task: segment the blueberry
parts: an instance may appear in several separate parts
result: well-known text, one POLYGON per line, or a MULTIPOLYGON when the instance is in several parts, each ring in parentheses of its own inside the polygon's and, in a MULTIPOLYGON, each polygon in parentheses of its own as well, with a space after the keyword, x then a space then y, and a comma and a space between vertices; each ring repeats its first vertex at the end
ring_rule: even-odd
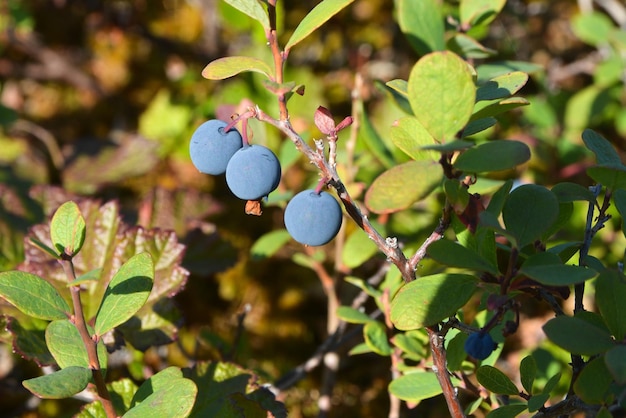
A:
POLYGON ((478 332, 469 335, 464 345, 465 351, 472 357, 479 360, 483 360, 489 356, 497 347, 497 345, 493 340, 489 333, 483 332, 478 332))
POLYGON ((281 177, 281 168, 277 156, 269 149, 260 145, 250 145, 239 149, 231 158, 226 168, 226 181, 228 186, 234 195, 243 200, 257 200, 264 197, 277 188, 281 177))
POLYGON ((235 152, 242 148, 242 138, 239 132, 234 128, 225 133, 224 129, 228 124, 223 121, 214 119, 203 123, 196 129, 191 138, 189 150, 192 162, 200 172, 213 175, 218 175, 225 172, 228 162, 235 152))
POLYGON ((284 214, 284 221, 287 230, 294 239, 303 244, 313 246, 318 246, 326 244, 334 238, 340 229, 342 222, 342 211, 340 206, 336 200, 328 193, 324 192, 318 193, 313 189, 300 192, 292 198, 286 207, 284 214))

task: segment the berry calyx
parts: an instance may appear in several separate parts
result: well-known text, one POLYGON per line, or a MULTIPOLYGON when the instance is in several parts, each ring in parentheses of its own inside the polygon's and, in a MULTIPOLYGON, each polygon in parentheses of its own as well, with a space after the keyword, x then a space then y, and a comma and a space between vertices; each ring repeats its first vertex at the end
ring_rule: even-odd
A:
POLYGON ((215 175, 223 174, 226 170, 227 165, 232 156, 243 146, 242 135, 235 129, 225 130, 227 123, 221 120, 214 119, 205 122, 198 127, 194 132, 191 138, 189 148, 190 156, 193 164, 199 171, 206 174, 215 175))
POLYGON ((299 193, 292 198, 285 209, 284 218, 286 229, 295 240, 303 244, 313 246, 318 246, 326 244, 334 238, 340 229, 342 222, 342 211, 340 205, 329 193, 323 192, 316 192, 313 188, 299 193))
POLYGON ((484 360, 497 348, 497 344, 493 340, 489 333, 485 332, 475 332, 477 333, 470 334, 466 341, 465 340, 464 348, 467 354, 474 358, 478 360, 484 360))
POLYGON ((230 159, 226 168, 226 183, 233 194, 239 198, 245 200, 258 200, 264 198, 271 192, 277 188, 281 177, 281 168, 277 157, 271 150, 261 145, 249 145, 237 150, 230 159))

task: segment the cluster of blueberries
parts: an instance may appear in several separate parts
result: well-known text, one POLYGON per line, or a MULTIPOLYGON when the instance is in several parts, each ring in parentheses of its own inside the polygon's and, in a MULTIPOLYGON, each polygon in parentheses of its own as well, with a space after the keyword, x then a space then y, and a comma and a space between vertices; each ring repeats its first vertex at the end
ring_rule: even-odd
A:
MULTIPOLYGON (((212 119, 201 124, 192 135, 190 143, 190 154, 192 162, 200 172, 212 175, 225 175, 227 185, 233 194, 240 199, 253 201, 263 199, 278 187, 281 177, 281 168, 278 158, 270 149, 261 145, 250 145, 243 141, 241 134, 234 128, 226 130, 228 124, 222 120, 212 119)), ((342 221, 342 210, 337 201, 328 193, 309 189, 296 194, 290 201, 285 209, 284 220, 286 229, 295 240, 303 244, 313 246, 324 245, 333 239, 339 231, 342 221)))

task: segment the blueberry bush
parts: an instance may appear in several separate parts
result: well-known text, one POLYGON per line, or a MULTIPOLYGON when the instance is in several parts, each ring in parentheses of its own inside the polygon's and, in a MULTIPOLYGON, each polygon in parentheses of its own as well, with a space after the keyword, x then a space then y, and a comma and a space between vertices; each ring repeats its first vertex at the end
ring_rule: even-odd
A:
POLYGON ((623 270, 625 253, 626 167, 622 162, 626 124, 625 98, 626 7, 617 2, 438 0, 367 2, 363 0, 324 0, 293 5, 277 0, 223 0, 200 5, 188 1, 154 6, 130 1, 86 6, 8 2, 3 19, 1 122, 4 131, 0 209, 0 290, 4 363, 1 407, 14 415, 68 416, 259 417, 358 416, 501 417, 622 416, 626 408, 626 281, 623 270), (65 13, 75 17, 94 50, 82 67, 53 45, 76 42, 70 28, 43 44, 35 33, 54 33, 44 23, 65 13))

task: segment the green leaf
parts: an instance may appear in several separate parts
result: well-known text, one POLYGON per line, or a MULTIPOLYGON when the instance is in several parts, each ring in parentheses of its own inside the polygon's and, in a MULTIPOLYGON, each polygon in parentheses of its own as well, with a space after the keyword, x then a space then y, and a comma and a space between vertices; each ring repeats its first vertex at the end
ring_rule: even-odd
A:
POLYGON ((472 173, 477 173, 508 170, 526 162, 530 159, 530 150, 528 146, 522 142, 511 140, 501 140, 483 143, 469 149, 461 154, 453 164, 456 169, 472 173))
POLYGON ((616 383, 622 385, 626 384, 626 346, 622 345, 618 345, 608 351, 605 356, 605 360, 606 366, 613 377, 616 383))
POLYGON ((549 379, 546 383, 541 393, 548 394, 559 384, 562 375, 561 372, 558 372, 549 379))
POLYGON ((50 231, 53 247, 57 250, 59 254, 65 254, 72 256, 78 253, 82 247, 85 240, 86 224, 78 206, 73 202, 67 202, 58 208, 53 217, 50 224, 50 231))
POLYGON ((586 171, 587 175, 597 183, 601 184, 609 190, 626 189, 626 167, 620 168, 598 166, 588 167, 586 171))
MULTIPOLYGON (((408 82, 408 91, 410 104, 416 117, 437 142, 448 142, 453 140, 458 132, 462 130, 470 119, 474 107, 476 91, 470 69, 467 63, 455 54, 450 52, 435 52, 422 57, 414 66, 411 71, 408 82)), ((414 4, 428 3, 425 1, 421 1, 414 4)))
POLYGON ((406 90, 407 86, 405 80, 396 79, 388 82, 384 83, 378 80, 374 80, 374 84, 382 91, 386 94, 388 98, 394 102, 402 111, 412 116, 412 110, 409 103, 408 98, 408 94, 406 90))
MULTIPOLYGON (((50 351, 60 368, 64 369, 68 367, 75 366, 90 368, 91 364, 84 343, 76 326, 66 319, 52 321, 46 329, 45 336, 47 345, 50 351)), ((102 370, 106 370, 108 358, 106 347, 101 339, 97 345, 97 352, 100 366, 102 370)), ((94 331, 89 328, 91 334, 94 331)))
POLYGON ((348 323, 361 324, 367 323, 373 320, 367 314, 361 311, 348 306, 340 306, 337 310, 337 314, 338 318, 348 323))
POLYGON ((366 206, 375 213, 392 213, 406 208, 429 195, 441 182, 443 174, 440 164, 430 161, 410 161, 391 168, 375 179, 366 194, 365 199, 366 206))
MULTIPOLYGON (((347 267, 351 268, 355 268, 361 265, 378 253, 378 248, 375 243, 371 240, 363 230, 358 229, 351 233, 348 237, 343 248, 341 255, 342 264, 347 267)), ((379 232, 382 230, 376 228, 379 232)))
MULTIPOLYGON (((413 360, 418 361, 424 359, 427 355, 427 351, 426 346, 428 345, 427 341, 422 341, 419 337, 419 331, 410 331, 405 333, 399 333, 393 336, 392 343, 403 351, 403 355, 413 360)), ((446 353, 449 354, 449 349, 446 353)))
POLYGON ((411 330, 433 325, 455 314, 470 298, 476 289, 477 279, 473 276, 461 274, 438 274, 422 277, 403 286, 394 297, 391 304, 391 321, 399 330, 411 330))
POLYGON ((587 188, 583 186, 576 183, 562 182, 563 183, 558 183, 552 187, 551 191, 556 195, 560 203, 579 201, 583 201, 594 202, 596 198, 593 192, 592 192, 587 188))
MULTIPOLYGON (((447 362, 448 370, 453 371, 458 371, 462 369, 463 365, 463 361, 467 358, 467 354, 465 351, 464 344, 468 337, 468 334, 461 332, 457 332, 450 340, 446 348, 447 362)), ((450 331, 447 335, 452 333, 450 331)))
POLYGON ((323 0, 310 11, 299 24, 294 31, 284 48, 287 53, 294 45, 295 45, 308 36, 332 17, 354 1, 355 0, 323 0))
POLYGON ((273 72, 269 66, 263 61, 256 58, 240 56, 232 56, 228 57, 220 58, 211 62, 203 69, 202 74, 203 77, 211 80, 222 80, 247 71, 261 73, 271 79, 273 72))
POLYGON ((531 74, 542 71, 544 66, 528 62, 503 60, 505 61, 492 61, 486 64, 479 65, 476 69, 479 84, 494 78, 514 71, 518 71, 531 74))
POLYGON ((495 77, 479 86, 476 92, 476 101, 491 100, 506 98, 514 95, 527 83, 529 76, 525 72, 516 71, 495 77))
POLYGON ((527 406, 524 404, 515 404, 511 405, 500 406, 496 409, 491 411, 487 416, 487 418, 513 418, 526 410, 527 406))
POLYGON ((528 401, 528 408, 529 412, 534 412, 538 410, 543 407, 545 403, 549 400, 551 394, 547 393, 540 393, 542 394, 535 395, 531 397, 528 401))
POLYGON ((427 249, 427 253, 431 258, 440 263, 448 266, 487 272, 497 276, 499 270, 487 260, 480 255, 469 249, 457 243, 444 239, 429 244, 427 249))
POLYGON ((410 157, 415 160, 434 160, 438 159, 437 153, 425 150, 425 146, 433 145, 435 141, 428 131, 420 123, 416 117, 408 116, 398 120, 390 129, 390 138, 393 143, 410 157))
POLYGON ((574 354, 585 355, 593 355, 602 353, 608 350, 614 346, 611 336, 607 331, 577 317, 559 316, 548 321, 543 327, 544 332, 551 341, 574 354))
POLYGON ((507 0, 461 0, 460 5, 460 15, 461 23, 469 27, 480 24, 485 25, 491 22, 503 8, 507 0))
POLYGON ((614 336, 617 341, 622 341, 626 336, 626 303, 623 302, 626 300, 626 283, 622 274, 616 271, 605 270, 600 274, 595 283, 595 297, 596 305, 609 330, 614 336))
POLYGON ((193 381, 189 379, 183 378, 180 369, 172 366, 161 371, 144 382, 139 388, 133 398, 131 409, 124 414, 124 418, 140 418, 148 416, 175 417, 188 416, 194 405, 198 389, 193 381))
POLYGON ((399 0, 395 2, 397 9, 396 13, 401 31, 404 33, 412 47, 417 51, 419 55, 425 55, 434 51, 441 51, 445 50, 445 40, 444 36, 445 32, 444 23, 441 7, 435 0, 424 0, 420 1, 404 0, 399 0))
POLYGON ((146 302, 152 288, 154 275, 154 266, 151 255, 147 253, 141 253, 134 256, 124 263, 108 285, 96 317, 95 326, 96 335, 100 336, 131 318, 146 302))
POLYGON ((434 373, 424 372, 419 371, 413 373, 405 374, 393 380, 389 385, 389 392, 400 399, 409 402, 418 402, 422 400, 434 397, 442 392, 437 377, 434 373))
POLYGON ((619 155, 612 144, 602 136, 590 129, 585 129, 582 134, 582 138, 585 146, 595 154, 598 166, 622 169, 626 169, 621 160, 619 155))
POLYGON ((33 274, 20 271, 11 271, 7 272, 0 272, 0 297, 5 299, 23 313, 30 316, 40 319, 50 320, 67 318, 71 314, 71 310, 69 306, 52 285, 43 279, 33 274))
POLYGON ((556 221, 559 213, 559 204, 555 195, 549 190, 541 186, 531 184, 527 184, 516 188, 510 194, 503 208, 502 212, 504 223, 508 232, 516 237, 520 248, 538 239, 542 234, 546 230, 556 221))
POLYGON ((382 138, 372 124, 363 106, 360 106, 361 112, 361 124, 358 133, 358 137, 366 146, 381 164, 386 168, 392 168, 395 164, 394 159, 382 138))
POLYGON ((605 363, 604 356, 600 356, 587 363, 574 383, 574 393, 580 397, 582 401, 588 404, 603 404, 609 396, 609 391, 612 380, 612 377, 605 363))
POLYGON ((102 268, 96 268, 78 276, 75 280, 67 284, 68 287, 76 286, 80 286, 88 282, 93 282, 99 280, 102 272, 102 268))
POLYGON ((446 42, 447 49, 467 59, 482 59, 487 58, 496 54, 495 50, 486 47, 468 35, 461 33, 457 33, 446 42))
POLYGON ((574 34, 583 41, 591 45, 607 44, 609 40, 609 35, 615 28, 615 26, 609 17, 608 17, 603 13, 592 11, 593 12, 579 14, 572 19, 571 23, 574 34))
POLYGON ((468 123, 463 130, 461 134, 461 138, 465 138, 476 134, 486 130, 494 126, 497 122, 496 118, 491 117, 487 117, 481 119, 473 120, 468 123))
MULTIPOLYGON (((614 190, 613 196, 613 201, 616 208, 621 216, 622 220, 626 219, 626 190, 622 189, 614 190)), ((622 221, 622 230, 626 237, 626 222, 622 221)))
POLYGON ((92 372, 89 368, 73 366, 50 374, 23 381, 24 387, 37 396, 46 399, 59 399, 68 398, 80 392, 86 388, 92 376, 92 372))
POLYGON ((477 368, 476 375, 478 382, 487 389, 497 394, 508 395, 519 395, 519 391, 513 382, 502 372, 498 369, 494 367, 486 365, 477 368))
POLYGON ((537 374, 537 365, 535 360, 533 356, 529 355, 522 359, 520 366, 520 378, 522 385, 526 391, 527 394, 532 395, 533 393, 533 386, 536 374, 537 374))
POLYGON ((252 246, 250 251, 253 259, 263 259, 271 257, 287 243, 291 238, 288 232, 283 229, 272 231, 261 236, 252 246))
POLYGON ((54 365, 55 361, 48 348, 45 339, 45 330, 50 322, 25 315, 18 319, 14 317, 4 317, 0 316, 0 327, 4 328, 2 319, 6 319, 6 330, 11 333, 13 342, 13 351, 23 358, 36 362, 38 366, 50 365, 54 365))
POLYGON ((462 140, 455 140, 441 144, 436 144, 423 146, 422 149, 427 150, 431 150, 443 153, 458 151, 467 149, 472 147, 476 144, 473 142, 462 140))
POLYGON ((527 99, 519 97, 506 98, 506 99, 490 101, 482 101, 477 103, 470 120, 474 121, 489 117, 493 117, 516 108, 529 105, 530 103, 527 99))
POLYGON ((257 21, 262 25, 265 30, 270 29, 270 25, 269 20, 268 13, 262 5, 264 2, 260 0, 223 0, 228 4, 257 21))
POLYGON ((530 256, 523 264, 519 272, 520 275, 524 275, 542 284, 550 286, 567 286, 578 283, 581 283, 596 276, 597 272, 592 269, 574 265, 563 265, 558 255, 547 252, 543 252, 530 256))
POLYGON ((392 352, 387 335, 385 325, 378 321, 373 321, 373 320, 366 323, 363 329, 363 333, 365 341, 372 351, 382 356, 389 356, 392 352))

